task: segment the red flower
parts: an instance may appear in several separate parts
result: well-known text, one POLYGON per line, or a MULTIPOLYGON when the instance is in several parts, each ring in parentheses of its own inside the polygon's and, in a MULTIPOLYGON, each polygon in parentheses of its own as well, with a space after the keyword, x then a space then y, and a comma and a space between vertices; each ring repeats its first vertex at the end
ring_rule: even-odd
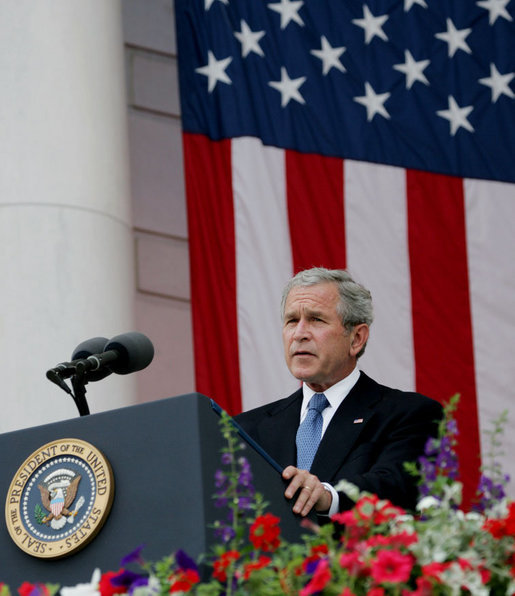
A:
POLYGON ((483 528, 484 529, 491 533, 494 538, 501 538, 505 536, 515 536, 515 502, 508 505, 508 515, 502 519, 489 519, 484 523, 483 528))
POLYGON ((481 578, 482 583, 486 585, 490 580, 491 578, 491 573, 487 568, 486 570, 483 566, 479 567, 479 571, 481 578))
POLYGON ((350 511, 346 511, 334 514, 331 518, 332 522, 347 526, 356 525, 358 520, 355 515, 353 510, 348 510, 350 511))
POLYGON ((311 546, 310 555, 303 561, 303 565, 304 571, 310 563, 317 561, 328 554, 328 548, 326 544, 322 544, 320 545, 311 546))
POLYGON ((227 581, 227 576, 226 571, 229 566, 240 557, 240 552, 233 550, 227 551, 220 556, 218 560, 215 561, 213 565, 214 569, 213 573, 213 577, 223 583, 227 581))
POLYGON ((248 580, 253 572, 266 566, 271 562, 270 558, 264 555, 260 555, 257 561, 251 562, 244 565, 243 570, 243 579, 248 580))
POLYGON ((408 581, 413 565, 413 559, 411 555, 405 555, 397 551, 384 550, 379 552, 375 560, 371 566, 371 575, 376 582, 380 583, 384 582, 393 583, 399 583, 408 581))
POLYGON ((407 590, 402 590, 402 596, 433 596, 433 583, 429 579, 422 577, 418 577, 416 580, 416 584, 417 588, 413 591, 407 590))
POLYGON ((351 576, 363 576, 368 574, 368 568, 362 560, 359 553, 355 551, 348 553, 343 553, 341 556, 339 561, 342 568, 347 570, 351 576))
POLYGON ((345 587, 339 596, 355 596, 355 593, 350 590, 350 588, 346 587, 345 587))
POLYGON ((367 592, 367 596, 384 596, 385 593, 383 588, 377 587, 373 587, 367 592))
POLYGON ((279 535, 280 533, 279 523, 280 519, 269 513, 267 513, 258 517, 250 527, 250 534, 249 538, 254 547, 268 552, 273 552, 279 547, 280 543, 279 535))
MULTIPOLYGON (((18 589, 19 596, 48 596, 49 592, 47 588, 44 584, 38 583, 32 584, 28 582, 24 582, 18 589)), ((3 584, 0 584, 0 590, 1 588, 3 584)))
POLYGON ((125 570, 121 569, 118 572, 112 571, 107 572, 102 575, 100 580, 98 589, 101 595, 102 596, 111 596, 114 594, 126 593, 126 586, 113 586, 110 580, 115 577, 121 574, 125 570))
POLYGON ((444 563, 432 562, 432 563, 422 566, 422 572, 424 577, 436 579, 438 582, 442 582, 441 576, 444 571, 449 567, 450 563, 444 563))
POLYGON ((312 578, 304 588, 299 592, 299 596, 308 596, 322 591, 329 582, 331 578, 331 574, 328 561, 323 558, 318 564, 312 578))
POLYGON ((169 590, 169 594, 170 593, 182 592, 181 593, 187 592, 196 584, 200 581, 200 578, 198 572, 192 569, 187 569, 185 570, 179 570, 176 574, 171 576, 169 579, 171 583, 169 590))

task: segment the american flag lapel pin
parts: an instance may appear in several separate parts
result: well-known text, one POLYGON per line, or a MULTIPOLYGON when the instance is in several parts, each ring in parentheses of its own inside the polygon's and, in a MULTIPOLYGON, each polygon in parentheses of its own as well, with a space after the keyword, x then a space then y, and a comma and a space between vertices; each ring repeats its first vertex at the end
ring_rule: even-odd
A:
POLYGON ((359 424, 363 423, 364 419, 362 418, 356 418, 355 420, 354 418, 353 424, 359 424))

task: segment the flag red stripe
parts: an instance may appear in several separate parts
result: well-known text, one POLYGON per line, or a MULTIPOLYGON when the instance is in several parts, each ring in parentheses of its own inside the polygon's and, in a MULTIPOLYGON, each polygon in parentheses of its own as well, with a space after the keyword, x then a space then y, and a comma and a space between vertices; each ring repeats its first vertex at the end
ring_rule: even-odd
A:
POLYGON ((464 502, 468 503, 477 486, 479 459, 479 442, 477 405, 467 258, 464 196, 462 180, 458 178, 415 171, 407 171, 408 226, 412 297, 414 349, 416 366, 416 386, 419 391, 443 402, 456 393, 462 394, 456 418, 461 435, 457 450, 464 487, 464 502))
POLYGON ((185 178, 188 200, 188 223, 190 243, 191 293, 195 362, 196 389, 212 398, 231 414, 241 411, 241 398, 238 347, 236 281, 236 258, 231 159, 231 144, 229 140, 213 142, 203 135, 183 133, 185 178))
POLYGON ((343 163, 341 159, 326 157, 314 154, 303 154, 293 151, 285 151, 288 213, 294 272, 315 266, 322 266, 330 268, 346 268, 344 207, 343 202, 344 183, 343 174, 343 163))

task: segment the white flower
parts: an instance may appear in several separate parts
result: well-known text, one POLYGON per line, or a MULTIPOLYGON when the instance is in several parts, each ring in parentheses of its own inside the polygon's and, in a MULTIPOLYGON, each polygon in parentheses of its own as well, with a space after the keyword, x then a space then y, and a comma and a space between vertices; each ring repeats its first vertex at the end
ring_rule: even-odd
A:
POLYGON ((420 511, 423 511, 429 509, 433 507, 439 507, 441 504, 439 500, 434 497, 430 496, 427 496, 423 498, 417 503, 416 509, 420 511))
POLYGON ((61 587, 60 592, 61 596, 101 596, 98 588, 101 576, 101 572, 98 568, 94 571, 89 583, 82 583, 72 587, 61 587))
POLYGON ((342 478, 334 487, 337 492, 344 492, 349 498, 355 502, 357 502, 361 495, 360 491, 358 487, 352 483, 342 478))
POLYGON ((157 596, 160 592, 160 583, 158 579, 154 576, 150 576, 147 585, 139 586, 132 590, 132 596, 157 596))

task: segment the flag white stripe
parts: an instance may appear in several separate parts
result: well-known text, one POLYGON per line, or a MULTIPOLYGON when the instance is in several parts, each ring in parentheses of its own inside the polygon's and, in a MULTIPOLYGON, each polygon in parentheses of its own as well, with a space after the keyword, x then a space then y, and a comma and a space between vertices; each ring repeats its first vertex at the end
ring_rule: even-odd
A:
MULTIPOLYGON (((513 247, 513 223, 515 219, 515 196, 513 185, 497 182, 466 179, 464 185, 465 191, 468 261, 471 295, 471 304, 476 378, 482 447, 483 455, 487 445, 485 440, 484 431, 492 428, 491 422, 505 409, 511 410, 510 428, 513 424, 513 406, 515 389, 513 383, 515 344, 515 253, 513 247)), ((502 459, 503 467, 515 479, 515 467, 512 454, 515 450, 515 438, 511 432, 505 432, 503 440, 503 448, 508 455, 502 459)), ((515 494, 513 482, 510 493, 515 494)))
POLYGON ((371 329, 371 338, 359 366, 383 384, 408 390, 415 389, 415 376, 411 314, 411 299, 406 206, 406 192, 405 169, 346 160, 344 164, 345 212, 348 270, 370 290, 373 297, 375 320, 371 329))
POLYGON ((292 259, 290 243, 285 184, 284 151, 271 147, 264 147, 260 141, 254 138, 247 137, 232 140, 233 187, 236 236, 237 297, 240 370, 243 410, 248 409, 287 395, 298 387, 298 383, 290 374, 284 363, 281 334, 279 299, 285 284, 292 275, 292 259))

